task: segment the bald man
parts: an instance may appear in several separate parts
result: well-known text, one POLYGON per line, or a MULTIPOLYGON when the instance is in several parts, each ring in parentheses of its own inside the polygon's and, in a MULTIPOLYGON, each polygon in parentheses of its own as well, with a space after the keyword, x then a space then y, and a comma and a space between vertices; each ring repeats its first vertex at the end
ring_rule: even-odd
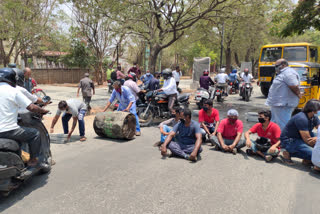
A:
POLYGON ((266 105, 270 106, 272 115, 272 122, 277 123, 280 127, 282 131, 290 119, 293 111, 297 106, 301 97, 299 86, 300 86, 300 78, 298 73, 293 69, 288 66, 287 60, 283 59, 278 59, 275 64, 275 70, 277 74, 271 86, 266 103, 266 105))
POLYGON ((24 84, 25 89, 29 92, 32 93, 32 87, 33 89, 31 74, 31 69, 27 67, 23 70, 25 79, 24 84))

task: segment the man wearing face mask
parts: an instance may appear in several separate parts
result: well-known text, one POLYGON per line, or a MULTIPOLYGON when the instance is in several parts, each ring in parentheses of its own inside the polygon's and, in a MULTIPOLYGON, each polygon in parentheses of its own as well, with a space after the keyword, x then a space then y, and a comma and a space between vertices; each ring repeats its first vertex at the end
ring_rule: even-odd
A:
POLYGON ((159 126, 161 135, 161 138, 159 142, 154 145, 155 146, 159 146, 164 143, 165 140, 169 134, 172 130, 172 126, 173 128, 176 124, 180 122, 180 117, 182 110, 180 107, 175 107, 177 108, 174 108, 172 115, 171 113, 171 118, 167 120, 162 122, 159 126))
POLYGON ((172 153, 172 154, 183 158, 187 160, 196 161, 198 156, 202 151, 201 145, 202 141, 202 137, 201 133, 200 126, 197 122, 191 119, 191 112, 189 109, 185 109, 181 115, 180 123, 176 124, 165 140, 161 147, 161 152, 162 156, 167 156, 167 146, 172 153), (175 141, 172 139, 175 137, 175 141))
MULTIPOLYGON (((216 135, 220 120, 219 117, 219 112, 217 109, 213 108, 213 104, 212 100, 206 100, 203 107, 199 112, 199 121, 203 138, 205 139, 206 134, 208 135, 209 139, 212 139, 216 135)), ((213 140, 212 143, 213 145, 213 140)))
POLYGON ((280 128, 277 124, 270 121, 271 119, 271 111, 267 110, 264 110, 259 112, 259 123, 255 124, 252 128, 245 133, 246 145, 249 149, 245 150, 248 155, 252 155, 257 154, 264 158, 267 162, 271 161, 273 157, 277 157, 280 151, 280 138, 281 132, 280 128), (254 134, 257 133, 259 137, 270 139, 271 143, 272 146, 265 152, 259 151, 256 146, 257 142, 250 140, 250 134, 254 134))
POLYGON ((278 59, 275 64, 275 68, 277 75, 274 80, 269 91, 268 97, 266 103, 266 105, 270 106, 272 115, 272 121, 276 123, 280 126, 281 130, 283 130, 285 126, 290 119, 293 111, 298 104, 301 97, 299 86, 300 86, 300 78, 298 73, 293 69, 288 66, 288 62, 284 59, 278 59))
POLYGON ((148 71, 147 69, 146 74, 143 75, 140 79, 146 87, 147 86, 148 86, 150 81, 155 77, 150 73, 149 69, 148 71))
POLYGON ((118 108, 117 111, 129 112, 136 116, 136 136, 140 136, 141 134, 139 120, 139 118, 136 111, 136 100, 130 89, 126 86, 121 86, 121 84, 119 81, 115 81, 113 85, 114 88, 110 98, 106 106, 103 111, 104 112, 109 108, 114 99, 117 99, 120 103, 118 108))
POLYGON ((80 142, 81 141, 86 141, 85 132, 85 127, 84 118, 86 114, 87 110, 87 108, 86 104, 76 99, 71 99, 64 101, 60 101, 58 105, 58 109, 54 118, 53 119, 51 126, 50 133, 54 133, 54 127, 59 118, 63 111, 64 113, 62 117, 62 123, 64 131, 64 134, 68 134, 68 139, 66 140, 70 140, 72 134, 76 127, 78 121, 79 123, 80 142), (72 116, 73 122, 71 129, 69 133, 68 123, 72 116))
POLYGON ((220 149, 225 152, 230 152, 234 154, 235 155, 241 148, 245 146, 245 143, 241 138, 243 130, 243 125, 242 121, 238 119, 239 113, 238 115, 238 111, 234 109, 230 109, 227 113, 228 118, 222 120, 219 125, 217 132, 217 136, 213 136, 212 140, 213 140, 215 145, 216 145, 215 149, 220 151, 220 149))
POLYGON ((320 122, 317 116, 317 113, 320 109, 320 100, 313 99, 308 101, 301 112, 293 116, 282 131, 282 133, 280 137, 281 141, 281 146, 284 150, 281 158, 284 162, 288 164, 292 164, 291 157, 296 157, 302 159, 304 164, 311 164, 312 151, 315 144, 317 140, 317 138, 312 131, 320 125, 320 122))

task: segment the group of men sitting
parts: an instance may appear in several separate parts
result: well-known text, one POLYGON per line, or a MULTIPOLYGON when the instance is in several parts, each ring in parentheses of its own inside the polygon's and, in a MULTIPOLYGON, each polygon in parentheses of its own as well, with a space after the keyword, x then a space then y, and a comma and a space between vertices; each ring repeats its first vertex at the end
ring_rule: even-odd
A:
POLYGON ((172 119, 162 122, 159 126, 161 134, 161 139, 159 144, 162 156, 178 156, 192 161, 196 161, 202 151, 201 144, 208 139, 215 148, 215 150, 220 150, 237 154, 242 147, 249 147, 246 151, 247 155, 259 155, 268 162, 280 155, 280 148, 283 150, 281 158, 286 164, 292 164, 291 156, 302 159, 303 164, 311 164, 311 160, 314 165, 313 170, 320 170, 320 139, 316 145, 317 139, 312 131, 320 125, 317 113, 320 109, 320 100, 310 100, 301 112, 293 116, 282 132, 279 126, 270 120, 272 120, 271 110, 261 110, 258 114, 258 123, 252 126, 244 135, 244 139, 242 139, 243 129, 243 123, 239 118, 239 114, 237 110, 233 109, 228 110, 227 114, 227 118, 220 120, 219 111, 213 107, 213 100, 208 100, 204 103, 204 107, 199 112, 199 121, 197 122, 191 119, 192 115, 190 109, 184 109, 176 108, 172 115, 172 119), (251 134, 257 134, 259 138, 253 139, 249 138, 251 134))

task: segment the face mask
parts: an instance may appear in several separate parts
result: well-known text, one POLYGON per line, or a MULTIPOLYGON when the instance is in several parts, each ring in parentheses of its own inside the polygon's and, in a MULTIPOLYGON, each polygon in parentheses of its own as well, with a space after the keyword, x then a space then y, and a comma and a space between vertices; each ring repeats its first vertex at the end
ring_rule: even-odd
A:
POLYGON ((146 73, 147 76, 150 76, 150 73, 146 73))
POLYGON ((171 114, 171 118, 175 118, 176 116, 176 114, 171 114))
POLYGON ((207 112, 209 109, 208 107, 203 107, 203 110, 207 112))
POLYGON ((280 66, 275 66, 275 70, 278 75, 280 72, 280 66))
POLYGON ((258 118, 259 123, 265 123, 266 120, 263 118, 258 118))
POLYGON ((135 65, 132 67, 136 68, 138 66, 135 65))
POLYGON ((180 119, 180 121, 183 125, 185 123, 185 119, 180 119))
POLYGON ((230 123, 235 123, 237 119, 229 118, 228 119, 230 123))

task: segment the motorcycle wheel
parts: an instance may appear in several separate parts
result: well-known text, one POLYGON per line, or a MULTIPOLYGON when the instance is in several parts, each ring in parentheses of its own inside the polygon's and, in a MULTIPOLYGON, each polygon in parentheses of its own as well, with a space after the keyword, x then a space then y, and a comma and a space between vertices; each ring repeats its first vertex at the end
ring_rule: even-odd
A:
POLYGON ((217 100, 218 102, 222 102, 222 96, 220 94, 218 97, 217 95, 217 100))
POLYGON ((39 91, 35 92, 35 95, 42 99, 42 98, 46 96, 46 93, 45 92, 41 90, 42 91, 39 91))
POLYGON ((249 102, 249 97, 250 97, 249 93, 251 93, 249 91, 245 91, 245 101, 248 102, 249 102))
POLYGON ((139 118, 139 122, 141 127, 148 127, 152 123, 154 115, 153 114, 153 113, 149 107, 149 109, 145 114, 144 116, 144 113, 147 107, 140 107, 139 109, 138 107, 137 113, 139 118))

